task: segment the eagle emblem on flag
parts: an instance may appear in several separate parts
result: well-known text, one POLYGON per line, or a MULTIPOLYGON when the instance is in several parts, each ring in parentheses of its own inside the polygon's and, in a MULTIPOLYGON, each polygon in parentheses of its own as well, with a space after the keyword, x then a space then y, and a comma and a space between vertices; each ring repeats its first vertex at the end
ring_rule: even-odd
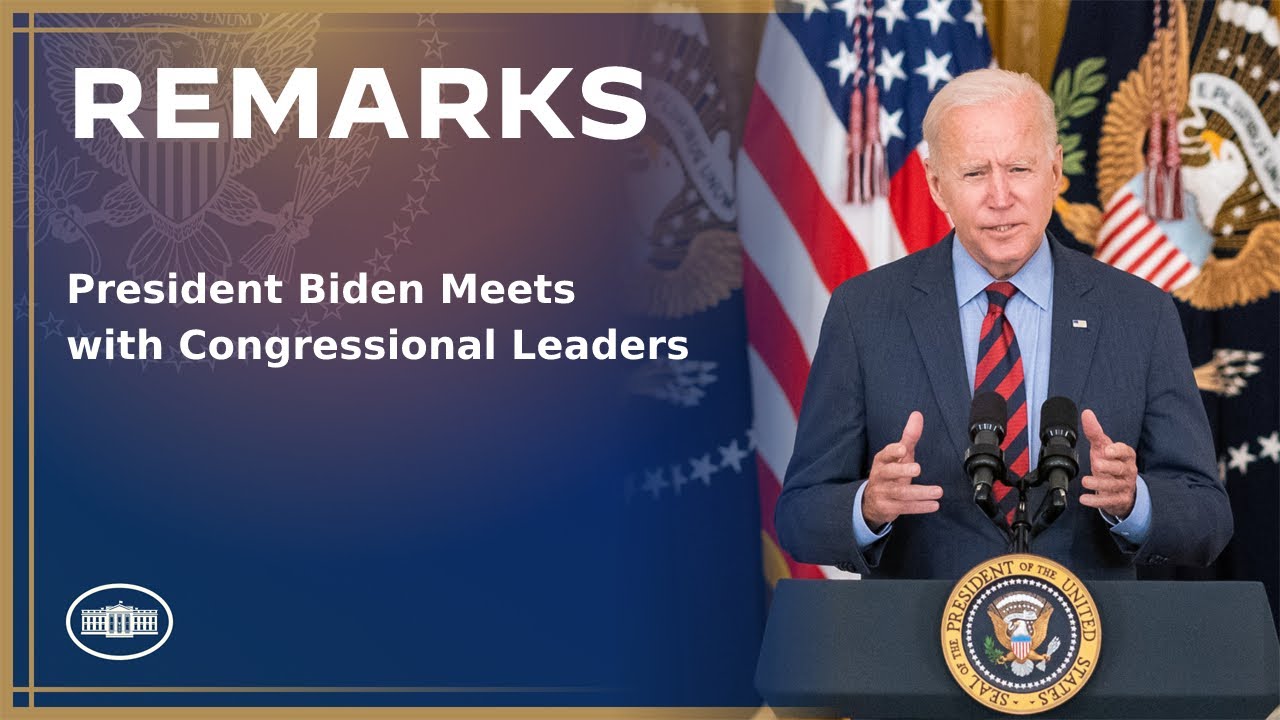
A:
MULTIPOLYGON (((162 67, 216 67, 219 80, 229 78, 233 67, 255 67, 270 90, 283 86, 295 68, 311 64, 320 15, 305 13, 269 15, 126 15, 113 18, 121 32, 62 32, 43 44, 48 70, 48 86, 58 114, 69 129, 74 126, 76 67, 113 67, 131 70, 142 82, 142 106, 134 115, 145 137, 127 140, 104 120, 97 120, 94 135, 79 144, 100 167, 123 180, 102 196, 100 207, 88 211, 70 204, 52 234, 65 242, 83 242, 90 248, 91 270, 96 273, 102 265, 88 228, 98 222, 117 228, 141 223, 126 263, 136 278, 162 277, 170 271, 187 280, 202 271, 223 278, 234 261, 218 225, 245 227, 263 223, 289 235, 290 244, 307 235, 309 216, 300 218, 292 202, 276 214, 262 208, 257 193, 237 177, 271 153, 281 140, 260 114, 253 117, 251 139, 228 139, 232 85, 224 81, 210 88, 209 110, 192 112, 184 119, 219 123, 220 137, 208 140, 156 139, 156 70, 162 67), (208 28, 241 27, 243 33, 207 33, 208 28)), ((68 16, 58 19, 71 28, 93 28, 90 17, 68 16)))
POLYGON ((1043 671, 1061 642, 1055 637, 1046 652, 1040 653, 1037 649, 1045 642, 1053 609, 1043 598, 1031 593, 1019 591, 998 597, 987 609, 988 615, 992 622, 996 641, 1007 651, 1002 653, 997 648, 993 654, 994 661, 999 665, 1009 664, 1014 674, 1023 677, 1031 673, 1033 666, 1043 671))
MULTIPOLYGON (((1182 0, 1168 0, 1167 21, 1156 32, 1139 62, 1107 100, 1097 158, 1098 206, 1059 199, 1056 208, 1066 227, 1082 242, 1093 246, 1095 258, 1144 278, 1200 310, 1213 310, 1249 304, 1280 290, 1280 140, 1280 105, 1262 100, 1280 93, 1274 70, 1280 63, 1280 26, 1261 4, 1235 0, 1195 9, 1210 14, 1203 42, 1193 51, 1187 32, 1202 20, 1191 18, 1182 0)), ((1104 59, 1090 58, 1060 74, 1054 92, 1060 128, 1098 102, 1092 95, 1104 82, 1089 80, 1104 59)))

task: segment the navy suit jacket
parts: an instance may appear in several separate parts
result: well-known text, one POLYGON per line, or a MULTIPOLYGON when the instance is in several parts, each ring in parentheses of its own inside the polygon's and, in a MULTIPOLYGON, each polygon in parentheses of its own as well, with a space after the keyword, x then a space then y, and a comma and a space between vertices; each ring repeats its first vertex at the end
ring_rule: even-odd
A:
MULTIPOLYGON (((781 544, 798 561, 839 566, 871 577, 956 578, 980 562, 1008 551, 1007 536, 972 501, 972 486, 962 467, 972 392, 964 361, 952 262, 952 235, 936 245, 849 280, 835 290, 824 319, 801 410, 795 446, 774 518, 781 544), (915 454, 922 471, 916 482, 944 488, 938 513, 899 516, 886 538, 860 553, 852 533, 854 495, 869 473, 873 455, 899 438, 911 410, 923 412, 924 428, 915 454)), ((1232 535, 1232 518, 1226 491, 1219 482, 1209 426, 1192 373, 1183 331, 1172 299, 1149 283, 1050 240, 1054 269, 1049 396, 1063 396, 1096 413, 1109 438, 1136 448, 1138 470, 1149 488, 1152 514, 1148 540, 1138 547, 1113 534, 1097 510, 1081 505, 1078 477, 1071 485, 1067 509, 1055 524, 1032 542, 1032 552, 1054 559, 1085 578, 1120 579, 1135 577, 1135 563, 1206 565, 1215 559, 1232 535)), ((1090 473, 1088 439, 1079 434, 1080 477, 1090 473)), ((1036 511, 1044 486, 1032 494, 1028 510, 1036 511)))

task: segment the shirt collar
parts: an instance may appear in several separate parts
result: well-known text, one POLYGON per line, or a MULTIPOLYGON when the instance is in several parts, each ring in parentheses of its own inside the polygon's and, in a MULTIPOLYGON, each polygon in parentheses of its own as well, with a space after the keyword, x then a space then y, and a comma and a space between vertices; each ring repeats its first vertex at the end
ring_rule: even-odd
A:
MULTIPOLYGON (((1046 236, 1042 236, 1040 245, 1035 253, 1009 281, 1023 294, 1042 310, 1047 310, 1052 287, 1053 271, 1053 260, 1046 236)), ((958 306, 964 306, 980 293, 991 283, 996 281, 987 271, 972 258, 957 238, 953 240, 952 258, 957 300, 958 306)))

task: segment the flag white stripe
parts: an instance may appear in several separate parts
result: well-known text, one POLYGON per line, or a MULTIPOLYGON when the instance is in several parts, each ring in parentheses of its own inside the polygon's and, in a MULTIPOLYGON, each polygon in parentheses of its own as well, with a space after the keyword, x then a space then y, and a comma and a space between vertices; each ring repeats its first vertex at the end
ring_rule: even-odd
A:
POLYGON ((1193 279, 1199 274, 1199 270, 1183 255, 1173 261, 1162 271, 1157 275, 1149 280, 1159 287, 1163 287, 1171 279, 1185 268, 1190 268, 1190 270, 1180 278, 1179 286, 1183 285, 1193 279))
MULTIPOLYGON (((1148 278, 1159 265, 1172 255, 1178 252, 1177 246, 1167 240, 1138 266, 1131 271, 1133 274, 1143 278, 1148 278)), ((1178 264, 1175 259, 1170 260, 1171 264, 1178 264)))
POLYGON ((1127 269, 1140 258, 1150 248, 1163 242, 1167 242, 1167 238, 1159 228, 1152 222, 1133 244, 1126 249, 1123 254, 1108 261, 1114 266, 1123 269, 1127 269))
POLYGON ((875 267, 904 256, 906 252, 886 198, 879 198, 867 205, 855 205, 844 202, 847 180, 847 129, 832 109, 824 89, 794 37, 775 15, 770 15, 764 36, 757 72, 758 87, 769 97, 822 188, 824 196, 854 235, 869 267, 875 267))
POLYGON ((1122 195, 1118 198, 1115 209, 1110 216, 1106 218, 1100 229, 1099 237, 1106 237, 1112 234, 1129 215, 1139 208, 1136 198, 1130 193, 1122 190, 1122 195))
POLYGON ((1103 251, 1098 255, 1098 259, 1113 265, 1115 259, 1129 241, 1136 236, 1154 229, 1154 225, 1145 214, 1141 214, 1119 233, 1112 236, 1107 240, 1107 244, 1103 251))
POLYGON ((820 333, 821 321, 830 297, 805 246, 775 199, 771 191, 746 153, 740 153, 738 171, 739 197, 751 199, 739 205, 739 226, 752 229, 741 234, 744 249, 770 286, 781 304, 791 325, 796 329, 808 359, 812 360, 820 333))
POLYGON ((754 425, 757 441, 757 453, 780 483, 784 482, 786 469, 793 451, 797 425, 795 416, 785 394, 753 346, 748 346, 748 355, 754 410, 754 425))

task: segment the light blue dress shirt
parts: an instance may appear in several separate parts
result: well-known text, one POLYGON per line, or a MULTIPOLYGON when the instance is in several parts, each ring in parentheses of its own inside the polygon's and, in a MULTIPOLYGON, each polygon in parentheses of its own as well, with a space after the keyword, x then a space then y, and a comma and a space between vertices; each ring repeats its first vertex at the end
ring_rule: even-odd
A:
MULTIPOLYGON (((1049 377, 1053 294, 1053 261, 1047 238, 1042 238, 1040 248, 1009 281, 1019 290, 1007 302, 1005 314, 1014 329, 1022 360, 1027 401, 1029 460, 1037 464, 1040 449, 1039 428, 1041 406, 1047 398, 1049 377)), ((985 288, 996 280, 970 256, 958 240, 953 243, 953 267, 967 375, 971 384, 976 372, 979 334, 989 306, 985 288)), ((1113 532, 1135 545, 1141 545, 1147 537, 1150 526, 1150 496, 1144 480, 1138 476, 1134 507, 1129 516, 1122 521, 1101 512, 1113 532)), ((877 534, 868 527, 862 513, 863 483, 856 494, 853 509, 853 525, 855 540, 861 550, 887 535, 893 523, 886 524, 877 534)))

